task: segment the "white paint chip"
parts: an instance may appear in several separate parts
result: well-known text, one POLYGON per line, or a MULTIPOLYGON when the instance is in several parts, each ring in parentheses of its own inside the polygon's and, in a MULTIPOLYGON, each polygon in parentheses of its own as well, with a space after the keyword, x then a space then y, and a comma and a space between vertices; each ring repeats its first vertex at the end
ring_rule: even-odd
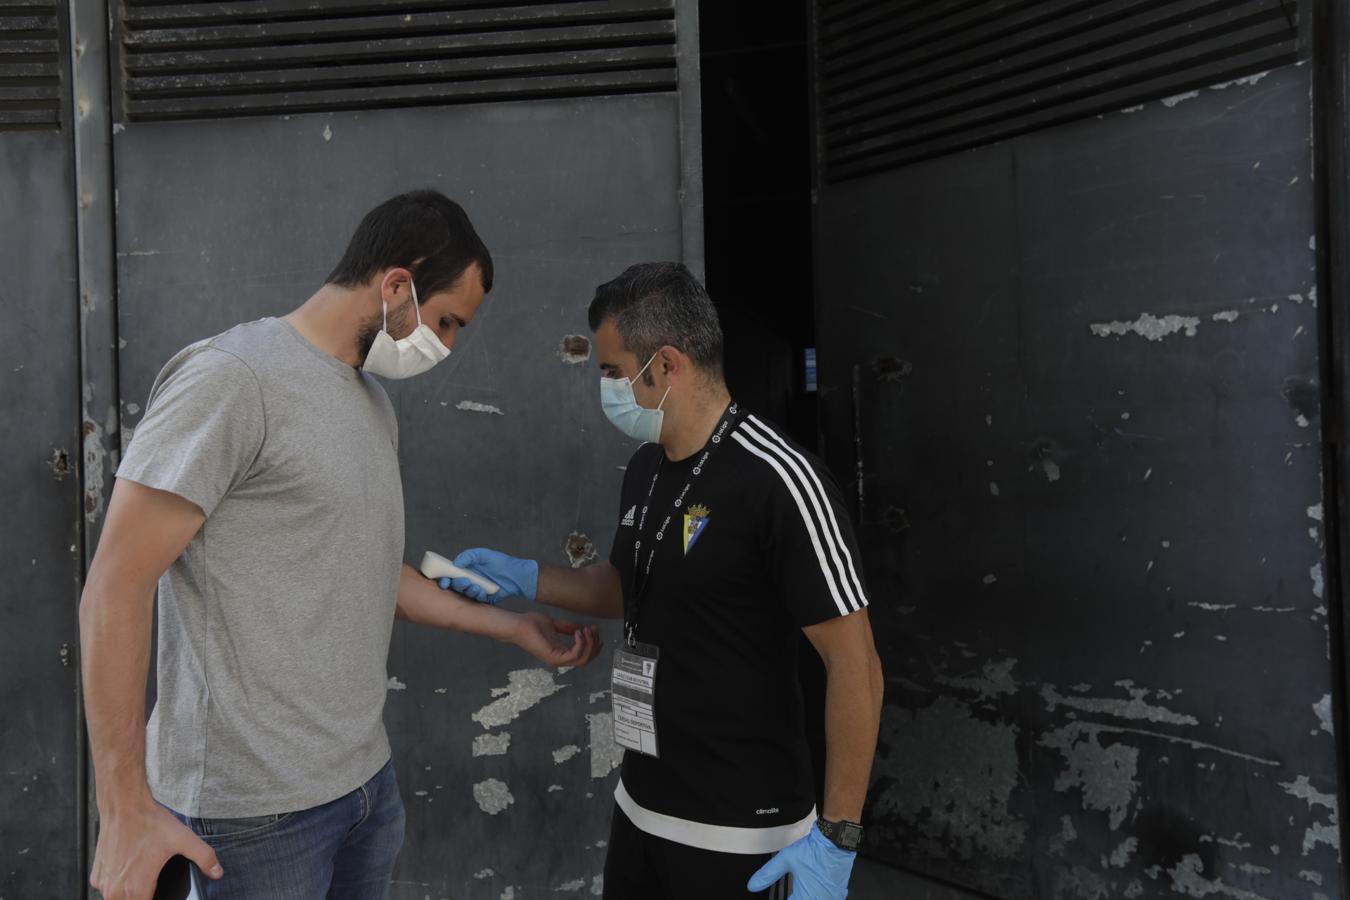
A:
POLYGON ((509 732, 501 732, 478 735, 474 738, 472 749, 473 757, 486 756, 499 756, 507 754, 510 746, 511 736, 509 732))
POLYGON ((1138 839, 1135 837, 1129 837, 1115 849, 1110 858, 1110 865, 1116 868, 1123 868, 1127 866, 1134 854, 1138 848, 1138 839))
POLYGON ((514 799, 506 784, 497 779, 491 778, 473 785, 472 792, 475 800, 482 811, 490 815, 498 814, 514 803, 514 799))
POLYGON ((552 754, 555 764, 562 764, 581 752, 580 746, 572 745, 568 745, 561 748, 554 750, 552 754))
POLYGON ((544 699, 564 689, 565 685, 556 684, 553 673, 544 669, 527 669, 513 671, 508 674, 508 686, 501 688, 492 688, 492 696, 498 698, 473 714, 472 719, 486 729, 503 726, 518 718, 522 713, 536 705, 544 699))
POLYGON ((994 496, 1000 496, 1000 491, 999 487, 997 483, 991 482, 989 486, 990 493, 994 496))
POLYGON ((1161 103, 1168 108, 1173 108, 1185 101, 1196 98, 1200 96, 1200 92, 1196 90, 1175 95, 1161 100, 1161 103))
POLYGON ((1239 318, 1240 314, 1239 310, 1228 310, 1216 313, 1211 316, 1213 321, 1217 321, 1231 323, 1235 321, 1239 318))
POLYGON ((504 416, 504 412, 498 407, 491 405, 468 400, 464 400, 456 404, 455 409, 462 411, 475 412, 493 415, 504 416))
POLYGON ((390 676, 387 682, 387 690, 394 691, 399 691, 406 690, 407 686, 406 684, 401 682, 396 676, 390 676))
POLYGON ((490 868, 485 868, 474 874, 475 879, 480 880, 484 880, 491 877, 495 874, 494 870, 490 868))
POLYGON ((590 748, 591 778, 603 778, 620 765, 623 757, 623 749, 614 741, 612 713, 587 714, 590 736, 590 748))
POLYGON ((1324 579, 1322 565, 1320 562, 1310 568, 1310 576, 1313 582, 1313 595, 1321 600, 1324 594, 1324 579))
POLYGON ((1160 318, 1146 312, 1134 321, 1115 321, 1107 323, 1096 323, 1089 325, 1093 334, 1100 337, 1119 336, 1133 333, 1152 341, 1160 342, 1168 337, 1184 330, 1186 337, 1195 337, 1200 322, 1197 317, 1169 315, 1160 318))
POLYGON ((1059 480, 1061 476, 1060 467, 1055 461, 1046 458, 1042 463, 1045 474, 1048 481, 1053 483, 1059 480))
POLYGON ((326 124, 322 134, 325 143, 332 141, 333 134, 331 126, 326 124))
POLYGON ((1331 698, 1330 694, 1325 694, 1313 707, 1314 712, 1320 722, 1321 730, 1329 734, 1334 734, 1334 729, 1331 706, 1331 698))
POLYGON ((1216 84, 1210 87, 1211 90, 1224 90, 1233 86, 1254 86, 1269 75, 1270 71, 1268 70, 1233 80, 1216 84))
POLYGON ((990 585, 996 583, 998 579, 996 575, 991 573, 985 575, 982 580, 985 585, 990 585))

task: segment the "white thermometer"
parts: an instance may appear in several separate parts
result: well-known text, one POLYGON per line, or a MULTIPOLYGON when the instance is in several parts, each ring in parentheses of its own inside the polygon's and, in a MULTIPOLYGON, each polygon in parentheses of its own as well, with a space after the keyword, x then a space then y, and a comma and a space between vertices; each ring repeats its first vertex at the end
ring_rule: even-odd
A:
POLYGON ((500 591, 499 585, 477 574, 456 566, 449 560, 431 551, 427 551, 424 555, 420 568, 421 573, 429 579, 436 580, 443 578, 463 578, 482 588, 488 596, 492 596, 500 591))

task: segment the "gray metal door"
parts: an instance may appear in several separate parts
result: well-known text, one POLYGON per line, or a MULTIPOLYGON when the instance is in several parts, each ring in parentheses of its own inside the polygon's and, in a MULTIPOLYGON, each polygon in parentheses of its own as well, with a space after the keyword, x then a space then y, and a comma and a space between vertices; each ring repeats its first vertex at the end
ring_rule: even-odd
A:
POLYGON ((822 403, 830 458, 853 482, 888 690, 868 822, 871 855, 1005 898, 1157 897, 1162 895, 1341 898, 1338 758, 1333 726, 1338 644, 1326 567, 1320 346, 1310 66, 1299 65, 1297 4, 912 4, 908 31, 874 4, 820 2, 822 180, 817 218, 822 403), (854 78, 856 95, 830 88, 854 78), (877 82, 884 67, 899 84, 877 82))
MULTIPOLYGON (((608 552, 622 467, 632 449, 601 417, 584 313, 594 287, 635 261, 700 258, 695 4, 665 0, 536 4, 390 3, 374 15, 352 6, 278 1, 223 4, 126 4, 114 39, 123 79, 114 86, 117 284, 123 438, 133 433, 156 371, 181 346, 249 319, 287 312, 308 297, 329 271, 362 213, 394 192, 435 186, 463 203, 496 258, 497 286, 449 361, 427 376, 390 386, 400 420, 410 562, 428 548, 446 552, 481 543, 556 563, 584 564, 608 552)), ((398 625, 392 649, 387 718, 409 815, 394 897, 490 897, 598 891, 618 754, 610 733, 605 665, 551 674, 515 648, 398 625)))
POLYGON ((107 418, 94 409, 81 432, 79 353, 80 320, 76 283, 74 171, 64 15, 53 1, 0 5, 0 195, 0 318, 5 354, 0 369, 0 474, 6 507, 0 541, 0 710, 0 898, 80 896, 79 832, 82 802, 77 760, 76 610, 82 561, 79 468, 86 435, 104 429, 107 418))

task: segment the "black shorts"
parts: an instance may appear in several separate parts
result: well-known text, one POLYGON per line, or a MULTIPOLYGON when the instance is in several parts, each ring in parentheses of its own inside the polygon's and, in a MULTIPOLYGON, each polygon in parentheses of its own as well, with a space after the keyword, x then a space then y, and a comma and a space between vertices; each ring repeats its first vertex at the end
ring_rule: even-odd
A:
POLYGON ((617 805, 613 809, 604 875, 604 900, 742 900, 784 900, 788 897, 790 876, 786 876, 767 890, 752 895, 745 886, 752 875, 771 858, 772 854, 752 855, 717 852, 684 845, 648 834, 637 828, 617 805))

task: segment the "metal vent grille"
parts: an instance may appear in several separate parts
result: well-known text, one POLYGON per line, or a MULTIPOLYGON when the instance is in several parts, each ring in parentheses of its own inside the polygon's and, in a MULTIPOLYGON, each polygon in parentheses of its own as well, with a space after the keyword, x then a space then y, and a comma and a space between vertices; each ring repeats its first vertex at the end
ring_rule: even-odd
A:
POLYGON ((835 181, 896 167, 1087 116, 1195 89, 1295 61, 1299 56, 1298 0, 859 0, 816 0, 815 27, 819 155, 825 179, 835 181))
POLYGON ((674 0, 567 0, 544 3, 521 0, 401 0, 391 3, 378 0, 240 0, 236 2, 158 2, 154 0, 123 0, 121 30, 124 103, 127 117, 143 121, 667 91, 676 89, 674 0))
POLYGON ((61 16, 55 0, 0 0, 0 131, 47 129, 58 129, 61 124, 61 16))

